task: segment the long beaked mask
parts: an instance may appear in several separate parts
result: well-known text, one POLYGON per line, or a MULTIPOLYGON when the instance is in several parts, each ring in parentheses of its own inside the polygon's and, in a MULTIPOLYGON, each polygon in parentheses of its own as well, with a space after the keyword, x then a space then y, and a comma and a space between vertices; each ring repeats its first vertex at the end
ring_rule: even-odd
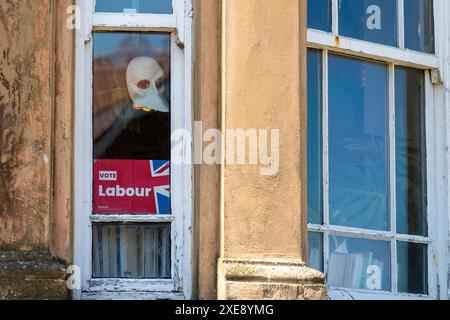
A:
POLYGON ((170 111, 169 104, 163 96, 165 89, 162 79, 164 75, 164 71, 157 61, 152 58, 143 56, 133 59, 128 65, 126 73, 126 78, 128 90, 130 97, 133 102, 133 108, 139 110, 149 111, 153 110, 166 113, 170 111))

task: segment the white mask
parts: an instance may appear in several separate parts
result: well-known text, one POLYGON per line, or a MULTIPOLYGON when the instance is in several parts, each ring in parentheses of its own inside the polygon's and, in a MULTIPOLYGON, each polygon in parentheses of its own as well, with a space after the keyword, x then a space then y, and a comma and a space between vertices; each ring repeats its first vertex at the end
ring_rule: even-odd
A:
POLYGON ((160 65, 153 58, 141 56, 132 60, 127 67, 126 78, 128 90, 130 97, 133 102, 133 106, 135 109, 148 111, 155 110, 161 112, 170 112, 169 104, 163 96, 165 89, 164 84, 157 88, 157 82, 164 76, 164 72, 160 65))

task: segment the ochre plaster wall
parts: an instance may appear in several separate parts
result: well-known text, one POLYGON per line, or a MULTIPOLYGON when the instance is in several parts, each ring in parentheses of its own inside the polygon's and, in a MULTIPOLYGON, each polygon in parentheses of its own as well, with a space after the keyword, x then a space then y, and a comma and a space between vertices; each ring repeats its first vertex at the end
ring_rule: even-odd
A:
POLYGON ((51 140, 52 134, 53 82, 53 63, 52 39, 53 33, 52 0, 31 0, 9 1, 1 0, 0 5, 0 248, 12 248, 20 250, 43 249, 48 248, 49 242, 51 195, 52 181, 51 176, 52 168, 51 164, 52 156, 51 140))
POLYGON ((272 176, 262 176, 257 165, 225 165, 223 175, 223 251, 222 256, 248 259, 261 258, 306 259, 306 203, 305 199, 306 183, 306 92, 305 87, 306 66, 305 62, 306 48, 306 1, 292 0, 279 1, 275 0, 226 0, 223 9, 224 13, 223 36, 223 66, 227 66, 223 73, 222 84, 224 129, 280 129, 280 167, 278 173, 272 176))

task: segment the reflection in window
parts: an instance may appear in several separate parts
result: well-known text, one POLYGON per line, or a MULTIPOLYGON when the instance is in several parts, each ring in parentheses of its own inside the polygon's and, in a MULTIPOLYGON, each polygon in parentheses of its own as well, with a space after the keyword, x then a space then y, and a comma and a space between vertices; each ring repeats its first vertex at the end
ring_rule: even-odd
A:
POLYGON ((396 192, 397 232, 405 234, 427 236, 426 197, 427 188, 426 184, 425 129, 425 99, 424 76, 423 71, 405 68, 397 68, 395 74, 396 102, 396 192))
POLYGON ((397 46, 397 1, 391 0, 339 0, 339 34, 343 36, 393 46, 397 46))
POLYGON ((420 294, 428 294, 428 254, 427 245, 402 242, 398 242, 397 246, 398 250, 397 254, 398 260, 398 292, 420 294))
POLYGON ((172 0, 96 0, 96 12, 123 13, 141 13, 164 14, 173 14, 172 0))
POLYGON ((154 278, 171 278, 171 229, 170 224, 94 224, 93 229, 93 278, 131 278, 135 279, 154 278))
POLYGON ((307 172, 308 184, 307 196, 308 208, 308 222, 315 224, 322 224, 323 220, 322 215, 322 158, 321 154, 322 150, 321 146, 322 144, 322 111, 322 62, 321 51, 310 49, 308 51, 308 139, 307 143, 308 147, 308 168, 307 172))
POLYGON ((405 45, 407 49, 430 53, 435 53, 434 23, 433 0, 408 0, 404 2, 405 30, 405 45))
POLYGON ((328 282, 331 287, 338 288, 342 288, 390 291, 390 243, 385 241, 365 240, 361 239, 330 236, 330 252, 328 272, 328 282))
POLYGON ((308 255, 309 267, 320 271, 323 272, 323 236, 321 233, 309 232, 308 235, 308 249, 309 253, 308 255))
POLYGON ((165 160, 169 159, 170 151, 170 39, 169 34, 139 33, 129 33, 123 32, 111 33, 95 32, 94 38, 94 159, 118 159, 165 160))
POLYGON ((94 191, 94 214, 170 214, 170 86, 170 35, 162 33, 106 32, 94 32, 93 97, 94 191))
POLYGON ((331 32, 331 0, 308 0, 308 28, 331 32))
POLYGON ((388 77, 387 66, 362 60, 353 59, 337 55, 329 55, 329 204, 330 224, 342 226, 378 230, 389 230, 389 222, 388 153, 387 126, 388 77))

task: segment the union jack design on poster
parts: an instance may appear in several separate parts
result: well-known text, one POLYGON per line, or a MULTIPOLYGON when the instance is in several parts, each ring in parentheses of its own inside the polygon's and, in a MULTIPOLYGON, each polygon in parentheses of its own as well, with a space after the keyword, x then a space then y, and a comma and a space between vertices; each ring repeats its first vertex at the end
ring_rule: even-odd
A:
POLYGON ((171 210, 170 201, 171 196, 170 189, 170 162, 166 160, 96 160, 94 166, 94 214, 133 214, 156 215, 165 215, 170 214, 171 210))

